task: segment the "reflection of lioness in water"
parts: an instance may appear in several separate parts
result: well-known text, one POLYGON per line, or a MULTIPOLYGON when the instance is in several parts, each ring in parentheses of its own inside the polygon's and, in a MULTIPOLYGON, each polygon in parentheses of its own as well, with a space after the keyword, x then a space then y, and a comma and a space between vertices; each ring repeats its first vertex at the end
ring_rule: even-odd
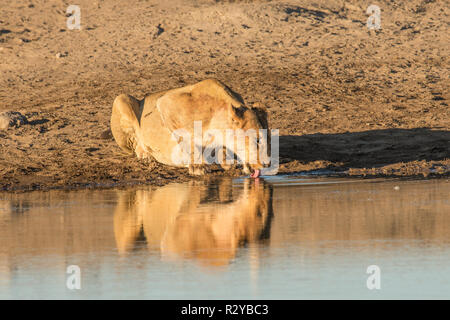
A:
POLYGON ((245 243, 254 242, 268 237, 272 215, 272 187, 263 181, 245 181, 243 190, 237 196, 232 194, 231 179, 225 179, 219 183, 206 186, 196 185, 193 181, 189 184, 175 185, 168 185, 155 190, 146 190, 126 191, 121 194, 114 216, 114 226, 116 241, 119 252, 124 253, 133 248, 141 240, 145 239, 149 248, 158 247, 164 256, 180 256, 197 259, 206 264, 220 265, 228 263, 235 255, 237 248, 245 243))
MULTIPOLYGON (((265 158, 261 159, 259 153, 250 148, 250 137, 243 148, 236 147, 233 141, 224 142, 226 135, 226 130, 234 130, 241 129, 245 131, 252 129, 256 131, 257 146, 266 157, 268 148, 268 140, 265 135, 260 134, 259 129, 268 129, 267 114, 264 108, 249 108, 245 106, 241 97, 219 81, 210 79, 198 83, 180 88, 150 94, 140 101, 131 96, 123 94, 118 96, 114 101, 111 119, 111 130, 116 141, 123 150, 131 154, 135 153, 139 158, 153 157, 159 162, 169 165, 188 167, 191 174, 203 174, 208 167, 195 161, 193 149, 202 150, 207 146, 212 147, 223 145, 229 154, 235 156, 244 163, 244 172, 249 173, 252 168, 254 178, 258 176, 264 164, 268 165, 265 158), (182 130, 194 137, 194 122, 201 123, 203 134, 202 142, 193 140, 190 154, 191 158, 184 163, 180 163, 180 156, 173 156, 181 140, 173 136, 182 130), (216 130, 221 133, 222 141, 216 136, 204 136, 208 130, 216 130)), ((224 160, 219 162, 224 170, 230 168, 224 160)))

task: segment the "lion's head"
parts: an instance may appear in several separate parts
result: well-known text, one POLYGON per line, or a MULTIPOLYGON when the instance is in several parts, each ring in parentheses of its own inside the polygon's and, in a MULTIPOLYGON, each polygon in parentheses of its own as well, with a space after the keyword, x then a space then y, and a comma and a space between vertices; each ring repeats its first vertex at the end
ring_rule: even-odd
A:
POLYGON ((270 132, 268 126, 268 121, 267 112, 265 108, 258 106, 249 108, 243 106, 237 107, 231 106, 229 114, 231 127, 234 129, 236 137, 234 145, 227 143, 227 148, 232 151, 243 164, 245 174, 251 173, 253 177, 258 177, 262 168, 267 167, 269 163, 270 137, 270 132))

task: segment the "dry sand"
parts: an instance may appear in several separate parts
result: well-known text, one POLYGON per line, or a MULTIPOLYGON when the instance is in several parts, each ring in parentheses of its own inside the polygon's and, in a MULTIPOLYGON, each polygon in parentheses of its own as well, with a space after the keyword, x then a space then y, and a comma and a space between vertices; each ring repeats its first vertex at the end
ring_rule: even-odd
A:
POLYGON ((112 101, 119 93, 129 93, 141 99, 147 93, 188 84, 212 77, 221 80, 240 93, 248 104, 260 103, 268 108, 271 128, 280 129, 280 173, 328 169, 350 175, 375 176, 448 176, 450 171, 450 113, 448 103, 449 94, 450 10, 448 1, 430 0, 395 1, 376 1, 381 9, 381 31, 368 31, 366 10, 372 1, 228 1, 134 0, 120 1, 77 0, 81 10, 81 30, 68 30, 66 10, 71 1, 41 0, 0 1, 0 111, 18 111, 27 117, 28 123, 0 131, 0 190, 27 190, 63 187, 94 187, 142 183, 159 184, 188 179, 187 170, 167 167, 153 162, 146 163, 122 154, 108 131, 112 101))

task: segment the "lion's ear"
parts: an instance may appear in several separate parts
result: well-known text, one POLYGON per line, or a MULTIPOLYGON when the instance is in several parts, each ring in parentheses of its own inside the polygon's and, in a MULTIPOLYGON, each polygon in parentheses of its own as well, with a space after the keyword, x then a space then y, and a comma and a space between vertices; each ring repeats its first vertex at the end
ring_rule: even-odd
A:
POLYGON ((244 118, 245 108, 241 106, 237 107, 230 105, 229 112, 230 120, 233 121, 238 121, 244 118))

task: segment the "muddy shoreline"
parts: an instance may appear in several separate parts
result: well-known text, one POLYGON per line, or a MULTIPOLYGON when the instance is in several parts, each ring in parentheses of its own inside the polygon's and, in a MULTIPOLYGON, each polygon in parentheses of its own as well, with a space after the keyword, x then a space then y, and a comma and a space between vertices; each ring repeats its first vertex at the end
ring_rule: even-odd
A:
MULTIPOLYGON (((17 193, 36 191, 47 191, 54 190, 71 191, 83 189, 124 189, 148 185, 158 187, 171 183, 181 183, 191 181, 207 181, 221 177, 249 177, 240 175, 238 172, 232 173, 212 173, 201 177, 188 175, 186 170, 180 169, 173 175, 166 175, 169 170, 165 169, 163 175, 155 174, 155 180, 132 179, 120 181, 116 179, 104 180, 96 180, 89 182, 83 182, 80 178, 80 182, 75 182, 63 184, 57 182, 53 183, 52 182, 40 183, 41 180, 36 179, 37 182, 31 182, 17 183, 13 185, 1 185, 0 192, 17 193)), ((387 179, 395 179, 400 181, 413 180, 448 179, 450 176, 449 170, 441 172, 431 172, 426 166, 412 175, 410 170, 406 175, 400 170, 393 174, 379 173, 384 170, 380 168, 364 169, 351 169, 343 171, 337 171, 333 172, 328 169, 322 169, 306 171, 280 171, 278 175, 289 176, 302 176, 306 178, 322 178, 326 177, 339 178, 358 178, 362 180, 387 179)), ((416 168, 411 170, 418 170, 416 168)))

